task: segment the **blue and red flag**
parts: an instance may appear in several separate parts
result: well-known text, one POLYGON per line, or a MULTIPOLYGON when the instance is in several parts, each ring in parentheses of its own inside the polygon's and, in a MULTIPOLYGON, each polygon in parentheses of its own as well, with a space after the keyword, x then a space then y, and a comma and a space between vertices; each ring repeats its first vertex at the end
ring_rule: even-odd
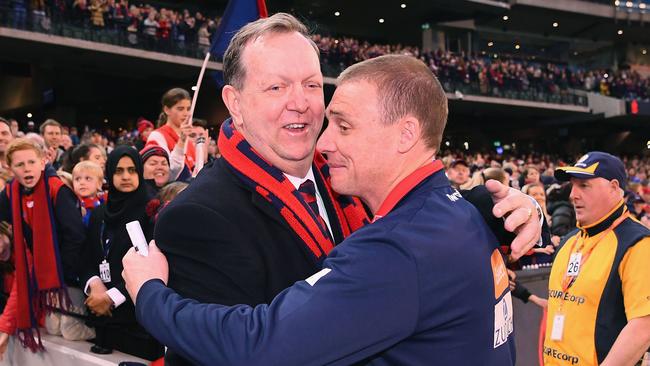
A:
POLYGON ((210 49, 210 53, 218 59, 222 58, 232 38, 237 31, 245 25, 260 18, 264 18, 268 17, 268 12, 266 7, 265 0, 230 0, 227 6, 210 49))

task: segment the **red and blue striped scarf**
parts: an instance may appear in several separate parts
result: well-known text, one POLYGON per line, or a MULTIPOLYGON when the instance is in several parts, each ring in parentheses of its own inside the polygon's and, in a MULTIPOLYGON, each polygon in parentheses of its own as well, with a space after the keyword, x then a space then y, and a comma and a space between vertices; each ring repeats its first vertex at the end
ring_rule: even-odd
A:
POLYGON ((10 184, 7 190, 8 197, 11 203, 14 246, 15 270, 17 293, 17 314, 16 323, 18 336, 23 346, 35 351, 39 349, 43 350, 38 324, 38 320, 46 309, 50 309, 58 303, 65 309, 69 308, 70 303, 65 284, 62 269, 53 211, 53 203, 60 188, 63 184, 57 177, 43 172, 31 195, 33 205, 30 223, 31 228, 25 228, 23 206, 24 194, 18 181, 14 179, 10 184), (24 230, 31 230, 32 242, 32 250, 28 249, 24 230), (38 339, 38 344, 35 338, 35 333, 38 339))
MULTIPOLYGON (((218 141, 219 150, 227 164, 231 166, 236 174, 245 185, 262 196, 272 204, 309 249, 317 261, 322 260, 334 247, 326 226, 323 221, 318 219, 300 194, 281 170, 265 161, 250 145, 244 138, 242 134, 234 128, 232 120, 228 119, 222 125, 218 141)), ((318 175, 325 184, 327 194, 335 209, 335 219, 330 213, 329 220, 331 225, 339 225, 344 238, 369 222, 368 216, 358 198, 338 194, 332 191, 330 184, 329 168, 324 157, 317 151, 314 156, 314 176, 318 175)))

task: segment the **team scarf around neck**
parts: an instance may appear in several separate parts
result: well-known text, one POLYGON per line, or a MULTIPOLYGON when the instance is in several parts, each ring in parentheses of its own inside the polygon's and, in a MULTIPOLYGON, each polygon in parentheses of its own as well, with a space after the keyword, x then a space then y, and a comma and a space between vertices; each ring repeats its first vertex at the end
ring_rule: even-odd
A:
POLYGON ((33 204, 32 223, 32 246, 31 255, 29 254, 24 231, 30 229, 24 227, 22 202, 24 194, 18 181, 14 179, 9 188, 12 214, 16 284, 17 288, 17 331, 19 339, 24 346, 34 351, 43 349, 38 324, 38 320, 45 310, 50 310, 58 306, 68 309, 70 305, 70 301, 65 284, 62 269, 54 219, 52 198, 50 194, 50 173, 43 172, 32 193, 33 204))
MULTIPOLYGON (((294 232, 299 236, 314 256, 317 262, 321 260, 333 249, 335 244, 330 237, 328 229, 321 219, 320 221, 300 194, 281 170, 264 160, 250 145, 244 138, 242 134, 234 128, 232 120, 228 119, 222 125, 218 141, 219 150, 226 163, 233 168, 236 174, 244 184, 262 196, 274 206, 286 221, 294 232)), ((330 225, 339 225, 344 238, 369 222, 368 217, 359 199, 337 194, 331 190, 330 182, 329 169, 324 158, 320 153, 316 152, 314 156, 314 175, 319 175, 326 187, 326 192, 320 192, 328 195, 335 209, 335 218, 329 215, 330 225)))

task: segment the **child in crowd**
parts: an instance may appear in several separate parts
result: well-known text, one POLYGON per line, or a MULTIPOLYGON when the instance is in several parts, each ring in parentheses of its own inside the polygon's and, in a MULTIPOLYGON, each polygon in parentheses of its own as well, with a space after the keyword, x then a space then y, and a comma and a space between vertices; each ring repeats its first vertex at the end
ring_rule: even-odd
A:
POLYGON ((61 314, 55 311, 59 309, 84 315, 83 294, 79 288, 79 272, 80 256, 85 238, 85 234, 75 194, 56 176, 56 172, 46 163, 45 153, 40 145, 28 139, 17 138, 7 148, 7 162, 15 178, 0 195, 0 221, 11 222, 14 245, 13 252, 15 275, 7 304, 0 318, 0 357, 5 352, 9 335, 17 334, 22 345, 34 351, 44 349, 40 339, 39 327, 44 319, 48 334, 62 334, 66 339, 80 340, 94 337, 94 332, 75 317, 61 314))
POLYGON ((92 210, 101 205, 105 199, 103 192, 101 192, 104 176, 102 168, 97 164, 89 160, 85 160, 75 165, 72 174, 74 191, 81 203, 81 207, 84 226, 88 226, 89 221, 92 210))

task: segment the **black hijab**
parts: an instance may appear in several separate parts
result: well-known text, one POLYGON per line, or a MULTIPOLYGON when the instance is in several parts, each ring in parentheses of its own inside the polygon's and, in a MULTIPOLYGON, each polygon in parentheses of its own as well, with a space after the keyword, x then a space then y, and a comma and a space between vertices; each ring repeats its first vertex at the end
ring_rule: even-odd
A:
POLYGON ((143 165, 140 156, 136 150, 130 146, 122 145, 115 148, 108 156, 106 167, 109 190, 107 202, 105 206, 104 218, 107 226, 114 226, 136 220, 140 220, 145 214, 146 205, 150 197, 147 192, 146 184, 143 175, 143 165), (128 156, 134 163, 139 179, 138 188, 132 192, 127 193, 119 191, 114 185, 114 175, 116 171, 119 160, 124 156, 128 156))

